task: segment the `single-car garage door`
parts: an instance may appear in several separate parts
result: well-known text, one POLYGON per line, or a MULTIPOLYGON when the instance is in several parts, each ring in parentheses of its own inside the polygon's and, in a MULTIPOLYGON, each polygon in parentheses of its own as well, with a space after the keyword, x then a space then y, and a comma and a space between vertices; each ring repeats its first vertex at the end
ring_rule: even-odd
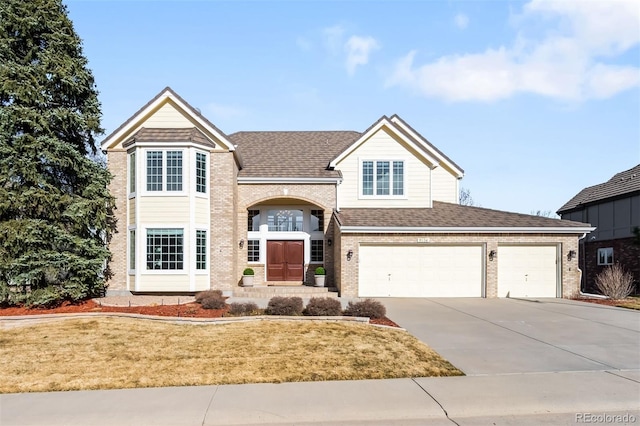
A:
POLYGON ((557 246, 499 246, 497 259, 498 263, 498 297, 557 297, 557 246))
POLYGON ((479 246, 451 246, 363 245, 359 247, 359 288, 358 293, 360 297, 481 297, 483 282, 483 248, 479 246))

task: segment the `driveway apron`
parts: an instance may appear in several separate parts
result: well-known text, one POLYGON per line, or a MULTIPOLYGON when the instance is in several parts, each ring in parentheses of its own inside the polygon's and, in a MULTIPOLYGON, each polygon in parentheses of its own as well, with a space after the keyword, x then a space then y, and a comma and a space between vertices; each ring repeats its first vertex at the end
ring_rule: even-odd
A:
POLYGON ((379 300, 387 306, 387 315, 404 328, 431 347, 468 375, 585 371, 640 370, 640 312, 562 299, 499 299, 453 298, 388 298, 379 300))

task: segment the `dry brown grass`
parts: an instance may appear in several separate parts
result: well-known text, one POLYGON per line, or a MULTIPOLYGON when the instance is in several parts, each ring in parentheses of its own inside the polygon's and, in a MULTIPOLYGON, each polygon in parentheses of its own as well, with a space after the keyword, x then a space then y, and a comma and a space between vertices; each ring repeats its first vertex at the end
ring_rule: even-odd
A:
POLYGON ((404 331, 351 323, 262 321, 222 325, 179 324, 136 319, 100 318, 62 320, 57 322, 4 330, 0 336, 0 357, 3 365, 0 371, 0 393, 200 385, 366 379, 459 375, 463 374, 432 350, 404 331))

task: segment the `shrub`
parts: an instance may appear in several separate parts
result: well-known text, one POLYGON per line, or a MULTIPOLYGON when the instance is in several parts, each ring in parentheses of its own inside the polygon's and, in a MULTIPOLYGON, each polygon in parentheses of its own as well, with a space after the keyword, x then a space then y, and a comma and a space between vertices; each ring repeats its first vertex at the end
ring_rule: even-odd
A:
POLYGON ((214 297, 222 298, 222 291, 220 290, 206 290, 208 291, 197 292, 195 296, 195 300, 198 304, 202 302, 202 300, 209 298, 214 297))
POLYGON ((325 268, 324 268, 320 266, 315 269, 315 275, 325 275, 326 273, 325 268))
POLYGON ((604 295, 615 300, 623 299, 630 295, 634 289, 633 276, 624 270, 619 264, 615 264, 612 266, 606 267, 601 273, 597 275, 595 281, 597 289, 604 295))
POLYGON ((299 297, 274 297, 269 300, 268 305, 265 311, 265 314, 270 315, 297 316, 301 315, 303 310, 303 300, 299 297))
POLYGON ((304 311, 304 315, 311 316, 338 316, 342 314, 342 307, 340 301, 336 299, 327 297, 328 298, 311 298, 306 307, 304 311))
POLYGON ((242 316, 259 315, 261 311, 256 303, 251 302, 237 303, 239 302, 234 302, 229 305, 229 309, 227 314, 231 316, 242 316))
POLYGON ((253 276, 254 274, 254 270, 251 268, 245 268, 243 272, 243 275, 248 276, 253 276))
POLYGON ((367 317, 376 319, 385 317, 386 313, 386 308, 379 302, 372 299, 366 299, 363 301, 355 302, 349 302, 347 307, 344 312, 344 315, 348 316, 367 317))
POLYGON ((204 299, 200 302, 203 309, 221 309, 225 308, 226 304, 225 298, 216 296, 212 296, 204 299))

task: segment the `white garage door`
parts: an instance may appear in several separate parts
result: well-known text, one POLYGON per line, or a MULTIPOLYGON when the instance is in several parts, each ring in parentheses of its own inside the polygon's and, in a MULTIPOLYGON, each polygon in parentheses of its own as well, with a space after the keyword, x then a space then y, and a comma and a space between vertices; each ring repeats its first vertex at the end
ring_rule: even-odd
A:
POLYGON ((557 279, 557 246, 503 246, 498 248, 498 297, 556 297, 557 279))
POLYGON ((359 297, 481 297, 483 280, 482 247, 478 246, 359 246, 359 297))

